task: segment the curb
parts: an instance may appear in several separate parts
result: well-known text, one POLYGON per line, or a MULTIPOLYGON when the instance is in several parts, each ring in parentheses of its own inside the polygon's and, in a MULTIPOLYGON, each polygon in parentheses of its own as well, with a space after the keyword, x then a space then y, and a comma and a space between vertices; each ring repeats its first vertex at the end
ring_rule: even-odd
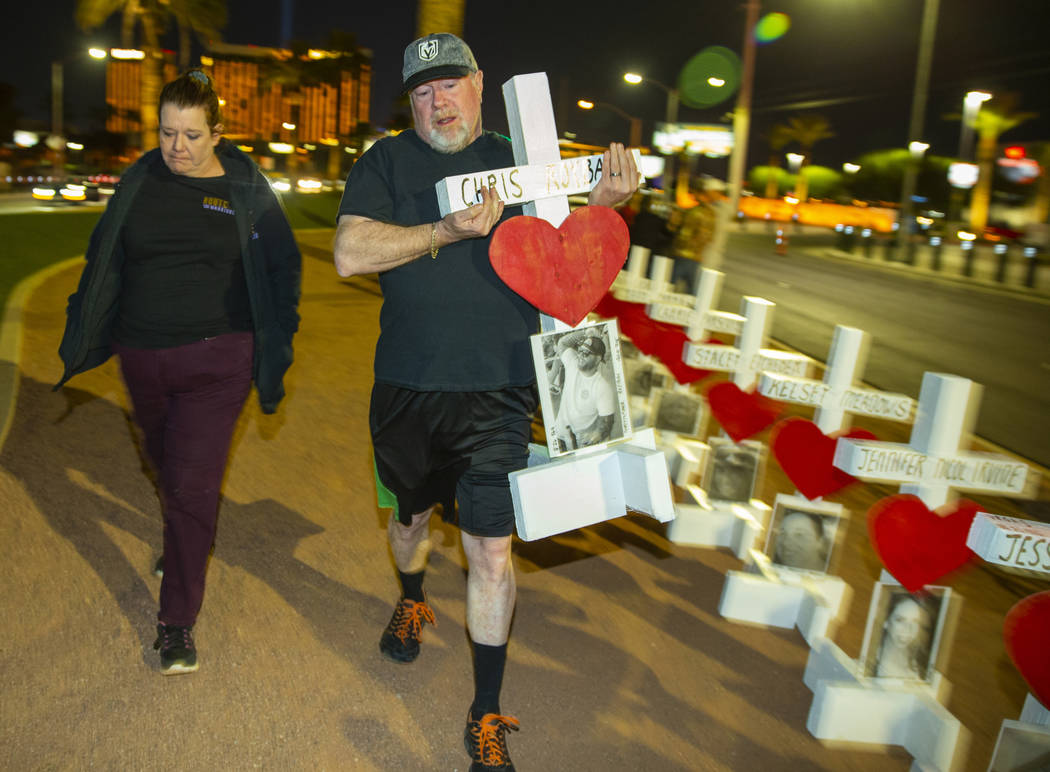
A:
POLYGON ((18 395, 19 379, 23 338, 22 325, 23 310, 34 291, 50 277, 84 260, 83 256, 62 260, 38 271, 23 279, 12 289, 0 319, 0 451, 2 451, 12 423, 18 395))
POLYGON ((988 290, 992 290, 1020 296, 1030 299, 1050 301, 1050 290, 1020 286, 995 282, 984 279, 964 277, 931 270, 931 269, 859 257, 832 247, 803 247, 797 251, 810 256, 836 260, 887 272, 927 279, 935 279, 960 286, 988 290))

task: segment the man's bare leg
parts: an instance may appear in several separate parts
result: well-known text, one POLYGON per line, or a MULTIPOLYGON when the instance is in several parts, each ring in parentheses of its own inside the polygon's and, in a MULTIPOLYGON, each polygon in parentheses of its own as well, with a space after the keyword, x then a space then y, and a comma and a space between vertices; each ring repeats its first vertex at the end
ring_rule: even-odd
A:
MULTIPOLYGON (((468 563, 467 600, 466 617, 473 648, 475 691, 466 732, 468 750, 472 752, 480 734, 480 722, 487 716, 491 717, 500 715, 499 701, 507 652, 507 641, 516 598, 516 585, 511 556, 511 537, 478 537, 463 532, 462 539, 468 563)), ((503 716, 492 720, 503 721, 503 716)), ((516 721, 510 720, 516 728, 516 721)))
POLYGON ((468 564, 466 613, 468 629, 473 641, 490 646, 504 645, 507 641, 516 598, 516 585, 511 556, 511 537, 479 537, 462 532, 462 541, 468 564))
POLYGON ((392 513, 388 525, 388 538, 396 567, 401 573, 412 574, 417 573, 425 569, 431 546, 429 536, 429 521, 435 507, 431 507, 423 512, 414 514, 410 525, 404 525, 392 513))
POLYGON ((435 623, 433 612, 425 602, 422 586, 424 573, 430 549, 429 522, 433 507, 423 512, 414 514, 409 525, 405 525, 392 515, 388 524, 388 538, 402 588, 402 597, 399 601, 392 618, 381 638, 380 649, 384 655, 395 661, 403 663, 412 662, 418 655, 423 622, 435 623))

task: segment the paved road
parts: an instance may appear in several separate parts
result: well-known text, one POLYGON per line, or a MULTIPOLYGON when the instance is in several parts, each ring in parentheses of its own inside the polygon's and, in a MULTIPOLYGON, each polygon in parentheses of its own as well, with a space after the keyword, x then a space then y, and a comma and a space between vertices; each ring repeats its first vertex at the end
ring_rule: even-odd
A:
MULTIPOLYGON (((158 581, 150 572, 160 541, 158 503, 135 448, 126 399, 114 361, 80 376, 53 393, 66 298, 76 285, 79 265, 58 272, 44 282, 26 304, 15 420, 0 453, 0 614, 5 623, 0 645, 0 768, 16 770, 167 770, 176 765, 187 770, 464 770, 461 730, 470 694, 469 648, 464 630, 464 560, 453 530, 436 526, 428 589, 439 620, 415 665, 398 667, 381 659, 376 644, 396 592, 381 515, 375 507, 366 418, 379 299, 374 279, 339 280, 327 252, 331 231, 298 236, 306 251, 301 325, 286 401, 277 416, 262 416, 253 397, 237 427, 204 609, 196 630, 203 665, 196 675, 160 678, 152 645, 158 581)), ((726 571, 742 566, 728 551, 671 544, 654 520, 636 515, 515 548, 519 596, 502 707, 523 721, 510 744, 519 770, 767 772, 883 772, 910 768, 910 756, 895 748, 824 746, 805 729, 813 694, 801 682, 809 647, 795 630, 758 628, 726 621, 717 611, 726 571)), ((1015 601, 1047 584, 976 566, 952 582, 965 599, 955 648, 945 672, 953 687, 946 707, 962 722, 972 743, 961 751, 965 772, 985 772, 1002 719, 1017 717, 1027 689, 1002 650, 1002 617, 1015 601)), ((859 653, 872 585, 880 570, 859 516, 888 488, 863 485, 836 497, 858 516, 847 532, 838 572, 854 593, 834 640, 852 657, 859 653)), ((761 498, 793 490, 774 463, 768 463, 761 498)), ((987 510, 1015 514, 1008 501, 981 498, 987 510)))
POLYGON ((977 434, 1044 466, 1050 466, 1050 313, 1050 301, 1041 297, 956 283, 920 275, 884 270, 866 264, 814 256, 793 247, 785 257, 774 255, 769 236, 733 234, 722 270, 726 273, 720 308, 737 311, 742 294, 757 295, 776 302, 772 334, 777 339, 823 362, 835 324, 855 326, 868 332, 872 338, 865 380, 881 389, 918 396, 923 371, 946 372, 963 376, 985 385, 977 425, 977 434))

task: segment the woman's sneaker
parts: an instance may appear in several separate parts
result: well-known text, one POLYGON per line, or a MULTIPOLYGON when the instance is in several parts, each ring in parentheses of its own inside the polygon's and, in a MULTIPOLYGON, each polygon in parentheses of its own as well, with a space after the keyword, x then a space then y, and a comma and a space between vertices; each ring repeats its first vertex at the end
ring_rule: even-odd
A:
POLYGON ((192 627, 158 623, 157 628, 158 636, 152 648, 159 650, 161 666, 161 674, 166 675, 172 675, 195 672, 199 667, 194 643, 191 635, 192 627))

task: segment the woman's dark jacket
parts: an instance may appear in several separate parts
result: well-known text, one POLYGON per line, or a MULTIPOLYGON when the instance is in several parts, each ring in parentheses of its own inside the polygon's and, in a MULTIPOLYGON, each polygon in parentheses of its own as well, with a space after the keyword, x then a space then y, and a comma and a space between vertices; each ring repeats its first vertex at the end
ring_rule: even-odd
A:
MULTIPOLYGON (((216 148, 230 183, 230 195, 239 234, 255 337, 253 377, 263 413, 273 413, 284 394, 282 379, 293 359, 292 340, 299 323, 298 307, 301 276, 301 257, 285 215, 267 181, 250 158, 224 140, 216 148)), ((124 256, 120 231, 150 166, 163 163, 159 150, 153 149, 137 161, 125 173, 89 241, 85 267, 76 291, 68 300, 66 329, 58 352, 66 367, 56 390, 72 376, 102 364, 111 356, 110 332, 118 312, 124 256)))

